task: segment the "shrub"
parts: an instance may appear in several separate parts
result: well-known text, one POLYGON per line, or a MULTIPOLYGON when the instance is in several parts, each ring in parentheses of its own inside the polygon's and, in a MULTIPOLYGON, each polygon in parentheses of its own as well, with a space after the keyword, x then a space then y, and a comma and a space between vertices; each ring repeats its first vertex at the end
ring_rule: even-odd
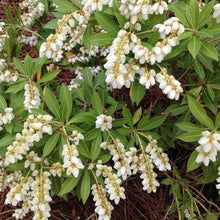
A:
POLYGON ((199 184, 207 184, 217 180, 216 188, 220 191, 220 141, 219 84, 220 4, 214 1, 173 1, 117 0, 85 0, 79 1, 55 0, 51 1, 37 0, 24 0, 20 5, 20 9, 14 8, 15 16, 12 15, 12 8, 5 9, 7 20, 0 23, 0 112, 1 131, 0 148, 1 159, 0 192, 10 187, 5 203, 15 206, 22 201, 22 207, 16 210, 13 216, 17 219, 22 219, 30 210, 34 212, 34 219, 48 219, 50 215, 50 206, 51 196, 55 194, 62 197, 76 188, 77 197, 85 204, 91 192, 94 198, 98 219, 110 219, 114 203, 118 204, 121 199, 126 199, 125 190, 122 184, 130 175, 139 174, 143 187, 149 193, 155 193, 160 184, 157 176, 161 171, 166 177, 161 184, 169 185, 174 197, 174 201, 168 210, 177 210, 178 218, 197 218, 217 219, 220 210, 216 204, 205 199, 210 206, 208 209, 197 196, 198 190, 192 185, 193 181, 180 175, 174 161, 169 161, 169 148, 177 148, 182 144, 188 151, 186 172, 201 172, 203 176, 195 181, 199 184), (35 48, 36 59, 26 54, 24 60, 21 54, 22 48, 25 43, 35 48), (58 78, 65 70, 75 70, 70 79, 58 78), (115 92, 119 93, 123 99, 116 97, 115 92), (149 106, 143 104, 147 100, 149 106), (38 27, 37 31, 31 27, 38 27))

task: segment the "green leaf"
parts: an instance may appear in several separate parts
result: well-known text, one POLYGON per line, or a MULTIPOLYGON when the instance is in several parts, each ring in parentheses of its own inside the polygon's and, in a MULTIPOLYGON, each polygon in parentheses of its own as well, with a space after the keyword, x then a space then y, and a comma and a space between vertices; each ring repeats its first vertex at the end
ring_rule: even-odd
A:
POLYGON ((11 93, 15 94, 20 91, 24 89, 25 84, 26 84, 29 82, 25 80, 26 81, 23 81, 14 85, 10 86, 5 92, 6 93, 11 93))
POLYGON ((102 141, 102 134, 100 133, 97 137, 97 138, 92 141, 92 143, 90 153, 92 162, 94 162, 99 155, 100 153, 100 149, 101 151, 100 145, 102 141))
POLYGON ((54 115, 58 118, 60 118, 59 113, 59 104, 54 93, 51 92, 49 88, 46 88, 45 93, 45 97, 44 95, 45 101, 48 107, 54 115))
POLYGON ((78 177, 68 177, 62 184, 60 191, 58 195, 60 196, 68 193, 74 189, 78 182, 81 176, 81 172, 80 172, 78 177))
POLYGON ((86 169, 85 169, 83 174, 81 186, 80 191, 81 196, 83 203, 84 205, 87 199, 88 199, 90 192, 90 178, 89 171, 86 169))
POLYGON ((73 101, 72 95, 69 89, 63 84, 62 85, 60 91, 60 101, 62 105, 63 101, 66 105, 66 109, 67 111, 65 112, 65 116, 66 115, 64 119, 67 120, 68 120, 70 116, 72 111, 73 101))
POLYGON ((198 153, 196 150, 194 151, 193 152, 190 156, 187 163, 187 171, 186 171, 187 173, 192 171, 198 168, 201 164, 202 163, 198 163, 197 164, 196 159, 198 155, 198 153))
POLYGON ((6 135, 6 136, 0 139, 0 147, 5 147, 9 145, 15 140, 15 136, 13 135, 6 135))
POLYGON ((54 149, 56 146, 59 139, 60 135, 59 133, 56 133, 54 134, 49 138, 44 147, 43 152, 43 156, 44 158, 48 156, 54 149))
POLYGON ((189 6, 187 6, 186 13, 186 18, 189 24, 192 29, 196 29, 198 21, 199 9, 198 2, 195 0, 191 0, 189 6))
POLYGON ((220 112, 218 112, 218 113, 215 120, 215 127, 216 129, 220 128, 220 112))
POLYGON ((77 147, 78 150, 80 154, 81 155, 87 158, 90 158, 90 153, 87 145, 84 141, 80 141, 78 146, 77 147))
POLYGON ((203 29, 199 31, 198 31, 197 35, 201 37, 209 38, 213 38, 213 34, 211 30, 207 29, 203 29))
POLYGON ((188 97, 188 102, 190 110, 194 117, 204 125, 211 129, 214 129, 214 124, 212 120, 208 116, 205 110, 199 102, 195 99, 189 96, 188 97))
POLYGON ((202 134, 202 132, 204 129, 205 128, 201 128, 199 125, 188 122, 182 122, 174 124, 179 128, 184 131, 200 131, 202 134))
POLYGON ((103 29, 116 36, 120 29, 118 26, 111 17, 108 17, 110 16, 106 14, 101 12, 96 12, 95 15, 95 17, 98 23, 103 29))
POLYGON ((197 19, 198 19, 198 23, 197 27, 198 29, 202 27, 206 24, 210 24, 209 23, 211 19, 211 16, 210 15, 212 11, 214 3, 216 2, 214 1, 212 1, 208 3, 204 6, 199 14, 199 15, 197 19))
POLYGON ((53 0, 53 1, 57 6, 58 4, 58 8, 55 10, 57 11, 65 13, 71 13, 77 10, 77 9, 73 4, 66 0, 53 0))
POLYGON ((137 123, 140 119, 142 114, 142 108, 140 107, 135 113, 133 119, 133 125, 137 123))
POLYGON ((0 108, 3 112, 7 107, 7 104, 3 96, 1 94, 0 97, 0 108))
POLYGON ((179 115, 184 112, 188 109, 188 106, 186 105, 175 104, 170 106, 165 110, 165 115, 168 115, 170 113, 173 115, 171 116, 175 116, 179 115))
POLYGON ((200 50, 201 46, 201 42, 198 37, 194 36, 189 42, 188 45, 188 49, 190 53, 193 57, 195 59, 200 50))
POLYGON ((197 74, 201 81, 204 80, 205 77, 205 73, 203 67, 200 63, 198 59, 195 59, 194 62, 194 66, 196 74, 197 74))
POLYGON ((93 87, 93 78, 92 73, 90 69, 86 67, 83 72, 84 81, 90 86, 91 86, 92 89, 93 87))
POLYGON ((208 57, 210 57, 210 58, 215 60, 218 61, 218 54, 216 48, 211 44, 205 41, 200 41, 202 42, 200 51, 205 55, 208 57))
POLYGON ((43 83, 48 82, 52 80, 54 80, 54 79, 60 72, 60 70, 53 70, 53 71, 46 73, 39 81, 39 83, 43 83))
POLYGON ((142 126, 141 130, 150 130, 158 127, 166 120, 166 116, 158 116, 156 117, 155 117, 149 120, 147 124, 143 127, 142 126))
POLYGON ((185 142, 195 142, 199 140, 201 138, 202 134, 201 130, 193 130, 195 131, 190 131, 179 136, 177 138, 185 142))
POLYGON ((149 115, 147 115, 143 117, 139 122, 137 126, 138 131, 139 130, 143 130, 144 127, 148 124, 149 120, 149 115))
POLYGON ((97 91, 93 91, 92 102, 93 109, 96 115, 99 115, 103 113, 103 104, 98 93, 95 92, 97 91))
POLYGON ((206 220, 218 220, 219 215, 212 213, 208 214, 207 213, 206 220))
POLYGON ((13 59, 14 63, 14 64, 17 70, 22 73, 26 75, 26 72, 24 67, 20 60, 14 57, 14 61, 13 59))
POLYGON ((203 177, 196 183, 199 184, 206 184, 210 183, 214 181, 218 178, 218 171, 216 167, 215 167, 213 163, 211 163, 207 166, 204 166, 203 164, 203 177))
POLYGON ((85 135, 85 140, 94 140, 96 138, 98 138, 96 137, 100 134, 101 130, 96 128, 92 128, 94 129, 90 129, 85 135))
POLYGON ((27 54, 25 57, 24 62, 24 66, 26 74, 26 75, 30 76, 32 72, 33 64, 32 57, 31 59, 30 55, 27 54))
POLYGON ((110 46, 115 38, 116 37, 108 33, 100 33, 98 34, 92 35, 86 42, 86 44, 88 44, 96 46, 110 46))
POLYGON ((130 96, 132 103, 136 103, 138 106, 140 102, 143 98, 145 94, 146 90, 146 88, 140 84, 138 80, 136 78, 132 85, 130 91, 130 96))
POLYGON ((52 186, 52 190, 57 194, 58 194, 61 188, 61 178, 57 176, 54 177, 54 176, 51 177, 52 181, 52 185, 51 183, 52 186))
POLYGON ((42 67, 45 62, 46 58, 44 57, 41 57, 37 58, 37 59, 34 65, 31 76, 33 77, 42 67))
POLYGON ((45 29, 57 29, 58 27, 58 21, 59 19, 58 18, 56 19, 51 20, 42 27, 45 29))
POLYGON ((92 33, 92 28, 89 26, 88 25, 85 31, 84 30, 83 38, 83 42, 87 49, 89 49, 90 45, 88 39, 89 39, 93 32, 92 33))
POLYGON ((71 119, 68 123, 68 124, 77 123, 83 123, 83 122, 87 124, 94 125, 95 123, 96 118, 94 114, 89 112, 82 112, 78 114, 71 119))

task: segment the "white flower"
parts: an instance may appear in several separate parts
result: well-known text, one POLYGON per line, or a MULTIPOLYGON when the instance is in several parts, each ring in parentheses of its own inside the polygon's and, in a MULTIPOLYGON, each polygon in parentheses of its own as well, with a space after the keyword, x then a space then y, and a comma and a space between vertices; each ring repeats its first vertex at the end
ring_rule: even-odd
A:
POLYGON ((156 73, 153 69, 149 70, 149 71, 144 68, 141 68, 139 74, 140 72, 140 78, 139 80, 140 84, 145 86, 147 90, 148 89, 150 88, 148 87, 155 85, 155 79, 156 73))
POLYGON ((220 23, 220 3, 215 5, 214 4, 213 10, 214 8, 213 18, 215 18, 217 23, 220 23))
POLYGON ((80 133, 76 132, 78 131, 73 131, 71 137, 69 139, 75 143, 75 145, 78 145, 79 144, 79 140, 83 140, 84 138, 84 136, 80 133))
POLYGON ((112 118, 111 116, 107 116, 103 114, 102 114, 96 117, 96 128, 100 128, 102 132, 103 131, 106 131, 112 128, 112 118))
POLYGON ((79 173, 79 169, 83 169, 84 167, 84 165, 82 163, 80 158, 78 158, 79 153, 75 145, 72 145, 66 144, 63 146, 63 150, 62 154, 64 157, 64 161, 63 168, 67 168, 67 175, 73 174, 73 176, 78 177, 79 173))
POLYGON ((216 161, 217 151, 220 151, 220 135, 218 132, 214 132, 204 131, 203 133, 202 131, 202 136, 199 140, 198 143, 201 145, 196 148, 196 149, 199 153, 196 159, 197 164, 198 163, 203 162, 205 166, 208 166, 210 160, 214 162, 216 161))
POLYGON ((34 170, 35 168, 35 164, 41 161, 41 160, 38 156, 34 151, 32 151, 26 156, 25 167, 26 168, 28 168, 30 165, 31 170, 34 170))

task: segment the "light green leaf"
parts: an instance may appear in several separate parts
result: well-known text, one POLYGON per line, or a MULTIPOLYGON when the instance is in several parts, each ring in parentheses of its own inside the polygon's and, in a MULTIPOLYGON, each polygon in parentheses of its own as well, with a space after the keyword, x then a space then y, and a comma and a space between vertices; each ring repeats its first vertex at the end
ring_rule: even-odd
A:
POLYGON ((200 130, 193 130, 195 131, 190 131, 179 136, 177 138, 185 142, 194 142, 198 141, 201 137, 202 135, 202 131, 200 130))
POLYGON ((97 116, 103 113, 103 107, 104 107, 102 102, 98 93, 94 90, 93 93, 92 99, 92 103, 93 109, 94 111, 97 116))
POLYGON ((118 26, 111 17, 108 17, 110 16, 106 14, 101 12, 96 12, 95 15, 95 17, 98 23, 102 28, 110 33, 116 37, 116 36, 120 29, 118 26))
POLYGON ((90 193, 90 178, 89 171, 86 169, 85 169, 83 174, 81 186, 80 191, 81 197, 82 199, 84 205, 86 201, 87 200, 90 193))
POLYGON ((136 103, 138 106, 140 102, 143 98, 145 94, 146 90, 146 88, 140 84, 138 80, 136 78, 132 85, 130 91, 130 96, 132 103, 136 103))
POLYGON ((45 93, 45 101, 48 107, 54 115, 58 118, 60 118, 59 113, 59 104, 54 93, 51 92, 49 88, 46 88, 45 93))
POLYGON ((59 133, 56 133, 54 134, 49 138, 44 147, 43 152, 43 156, 44 158, 48 156, 54 149, 56 146, 59 139, 60 135, 59 133))
POLYGON ((39 83, 43 83, 48 82, 54 80, 54 79, 60 72, 60 70, 53 70, 53 71, 46 73, 39 81, 39 83))
POLYGON ((186 171, 187 173, 192 171, 198 168, 201 164, 202 163, 198 163, 197 164, 196 159, 198 155, 198 153, 195 149, 195 151, 193 151, 188 160, 187 165, 187 171, 186 171))
POLYGON ((208 116, 205 110, 199 102, 195 99, 189 96, 188 97, 188 102, 190 110, 194 117, 204 125, 211 129, 214 129, 214 124, 212 120, 208 116))
POLYGON ((78 177, 68 177, 62 184, 60 191, 58 195, 60 196, 68 193, 74 189, 78 182, 81 176, 81 171, 78 177))
POLYGON ((202 42, 200 51, 205 55, 208 57, 210 57, 210 58, 215 60, 218 61, 218 54, 216 48, 211 44, 205 41, 200 41, 202 42))
POLYGON ((188 49, 190 53, 193 57, 195 59, 200 50, 201 46, 201 42, 198 37, 194 36, 189 42, 188 45, 188 49))
POLYGON ((155 117, 149 120, 148 123, 143 127, 138 129, 145 130, 150 130, 158 127, 166 120, 166 116, 159 116, 155 117))
POLYGON ((100 149, 101 151, 100 145, 102 141, 102 135, 101 133, 96 137, 97 138, 93 140, 92 143, 90 151, 91 159, 93 163, 99 155, 100 153, 100 149))

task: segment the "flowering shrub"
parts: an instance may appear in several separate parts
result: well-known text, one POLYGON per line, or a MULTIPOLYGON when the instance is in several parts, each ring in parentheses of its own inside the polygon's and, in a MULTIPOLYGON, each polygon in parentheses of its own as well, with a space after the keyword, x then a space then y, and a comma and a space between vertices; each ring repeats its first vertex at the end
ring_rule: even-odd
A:
POLYGON ((123 184, 130 176, 138 174, 142 182, 143 190, 155 194, 160 184, 169 186, 174 199, 167 211, 176 210, 179 219, 191 219, 195 218, 217 219, 220 212, 220 208, 213 202, 205 198, 206 206, 192 183, 205 184, 214 183, 220 193, 220 119, 219 106, 220 88, 219 53, 220 31, 220 4, 215 0, 205 2, 193 0, 188 1, 114 0, 49 0, 24 0, 20 5, 20 9, 14 8, 15 18, 9 9, 4 9, 8 19, 0 22, 0 98, 0 192, 9 187, 5 202, 14 206, 21 205, 13 215, 16 219, 23 219, 29 211, 33 211, 34 215, 33 219, 48 219, 50 215, 50 203, 54 194, 62 197, 76 189, 77 197, 85 204, 91 192, 95 202, 97 218, 106 220, 111 218, 114 205, 119 203, 121 199, 126 199, 126 190, 123 184), (173 158, 171 148, 177 148, 184 145, 188 153, 186 172, 196 175, 196 180, 178 172, 179 167, 174 160, 169 160, 169 154, 173 158), (21 55, 23 44, 28 44, 35 49, 36 58, 26 55, 24 59, 21 55), (74 70, 74 74, 62 84, 57 76, 66 70, 74 70), (32 29, 33 25, 38 26, 39 32, 32 29), (121 99, 116 96, 116 92, 120 93, 121 99), (161 181, 158 174, 165 176, 161 181), (49 15, 53 14, 53 19, 48 19, 49 15), (143 104, 147 101, 148 106, 143 104))

